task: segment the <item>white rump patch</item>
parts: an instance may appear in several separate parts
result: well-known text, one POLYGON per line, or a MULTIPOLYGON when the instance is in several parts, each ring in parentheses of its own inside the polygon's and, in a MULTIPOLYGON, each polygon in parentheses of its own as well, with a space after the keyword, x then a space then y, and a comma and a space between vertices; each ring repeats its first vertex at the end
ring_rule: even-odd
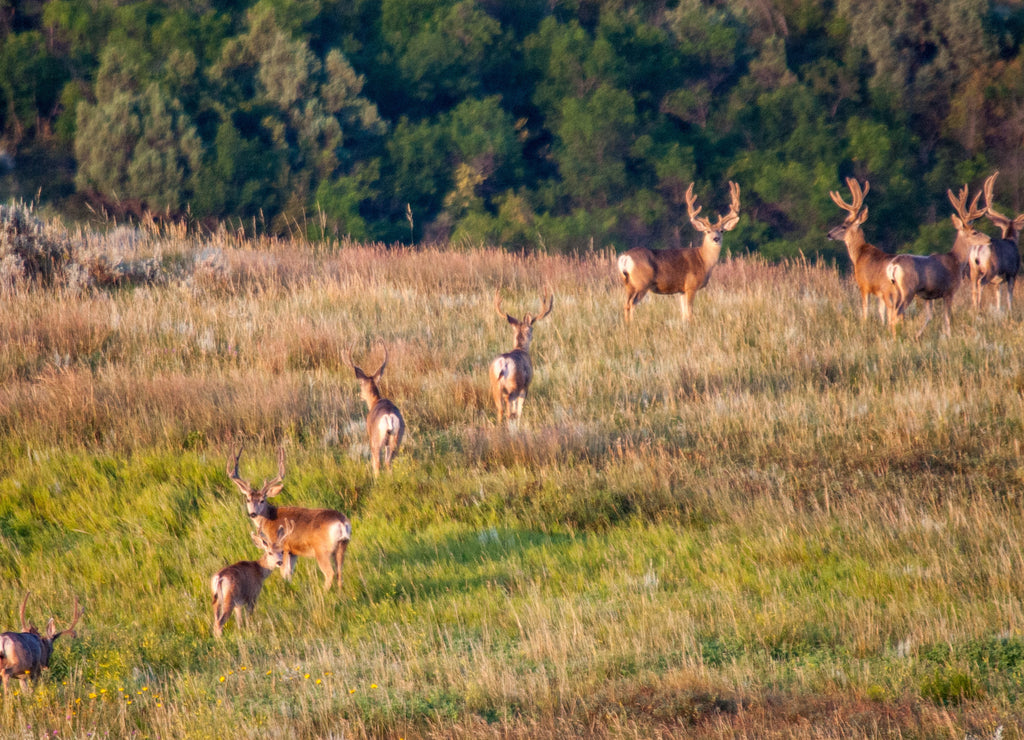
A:
POLYGON ((515 369, 515 364, 510 358, 504 357, 498 357, 493 362, 491 368, 492 375, 496 378, 511 377, 515 369))
POLYGON ((618 259, 618 266, 620 273, 627 277, 633 271, 634 265, 633 259, 627 254, 623 254, 618 259))
POLYGON ((379 419, 378 424, 378 430, 382 436, 386 436, 390 434, 396 434, 400 426, 398 417, 394 414, 386 414, 379 419))

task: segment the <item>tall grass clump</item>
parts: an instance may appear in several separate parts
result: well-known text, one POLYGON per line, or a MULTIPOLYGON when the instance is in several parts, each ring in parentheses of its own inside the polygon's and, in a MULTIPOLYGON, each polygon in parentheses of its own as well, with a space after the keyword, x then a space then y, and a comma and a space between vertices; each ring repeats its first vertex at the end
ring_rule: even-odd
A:
POLYGON ((49 673, 33 690, 12 691, 0 708, 2 726, 24 735, 217 737, 225 726, 250 737, 933 737, 1022 737, 1024 634, 1020 441, 1024 418, 1024 348, 1018 319, 956 303, 952 335, 891 336, 878 321, 861 322, 850 278, 831 264, 726 258, 684 325, 675 299, 649 297, 625 326, 612 254, 568 256, 260 238, 153 224, 74 233, 54 222, 73 255, 108 255, 108 266, 153 258, 160 279, 6 281, 0 332, 0 627, 16 627, 21 596, 60 621, 76 595, 88 609, 78 638, 59 644, 49 673), (285 446, 288 470, 279 503, 340 509, 354 522, 341 592, 323 593, 316 565, 302 559, 292 582, 269 578, 248 628, 229 623, 222 641, 212 639, 209 576, 227 563, 254 556, 243 504, 224 472, 230 450, 242 443, 253 481, 276 474, 276 447, 285 446), (492 309, 498 286, 507 305, 532 306, 550 288, 555 306, 530 346, 536 372, 522 422, 510 427, 495 425, 485 368, 507 345, 507 326, 492 309), (409 429, 393 472, 372 480, 363 406, 342 350, 383 336, 391 356, 381 391, 400 406, 409 429))

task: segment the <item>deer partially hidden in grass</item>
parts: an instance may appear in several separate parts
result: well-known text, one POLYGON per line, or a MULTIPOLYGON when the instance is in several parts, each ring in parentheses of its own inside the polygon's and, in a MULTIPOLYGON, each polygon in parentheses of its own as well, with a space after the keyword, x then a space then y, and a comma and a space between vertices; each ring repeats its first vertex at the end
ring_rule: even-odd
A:
POLYGON ((862 307, 862 320, 867 320, 869 295, 877 296, 879 303, 879 314, 882 321, 886 322, 887 312, 895 303, 896 293, 887 274, 887 266, 893 256, 867 242, 861 227, 868 217, 868 209, 862 205, 870 186, 866 180, 862 189, 856 179, 850 177, 845 180, 853 198, 848 205, 837 191, 830 191, 830 198, 848 214, 843 222, 828 232, 828 239, 845 242, 854 270, 854 277, 861 295, 862 307))
POLYGON ((489 372, 491 393, 496 407, 498 423, 502 423, 503 415, 509 422, 517 420, 521 417, 522 410, 533 375, 533 367, 529 352, 534 324, 548 315, 553 308, 553 297, 548 291, 542 300, 540 313, 535 316, 528 313, 520 320, 503 311, 501 303, 500 290, 495 291, 495 308, 499 316, 503 317, 512 326, 514 341, 514 349, 495 358, 490 365, 489 372))
POLYGON ((352 528, 348 518, 340 512, 330 509, 317 509, 289 506, 278 507, 267 500, 281 493, 285 472, 283 447, 278 449, 278 476, 256 489, 239 476, 238 467, 242 448, 228 460, 227 474, 244 496, 249 517, 253 520, 259 532, 269 539, 275 537, 279 526, 292 527, 283 545, 285 557, 280 569, 285 580, 290 580, 297 557, 314 557, 325 579, 325 589, 330 590, 336 569, 339 591, 342 583, 342 568, 347 547, 351 539, 352 528))
POLYGON ((368 374, 352 362, 350 347, 345 357, 346 363, 352 368, 359 383, 361 395, 368 408, 367 425, 373 471, 375 477, 379 475, 382 457, 386 467, 390 470, 393 458, 398 452, 405 430, 404 420, 397 406, 390 400, 381 396, 378 385, 388 361, 388 350, 382 339, 377 339, 384 351, 384 359, 375 373, 368 374))
POLYGON ((990 237, 974 228, 974 224, 985 212, 977 206, 981 194, 979 190, 968 208, 968 187, 964 185, 957 196, 949 189, 947 195, 956 212, 950 217, 957 232, 952 251, 926 256, 903 254, 891 258, 887 267, 887 275, 896 290, 890 320, 894 335, 897 324, 914 298, 919 296, 925 302, 926 318, 916 336, 920 337, 932 316, 932 301, 941 299, 944 303, 945 333, 950 334, 953 299, 967 268, 970 253, 975 246, 990 243, 990 237))
POLYGON ((701 245, 694 247, 654 250, 644 247, 635 247, 622 254, 617 261, 618 271, 621 275, 626 292, 624 312, 626 322, 630 321, 633 306, 649 292, 662 295, 679 294, 683 320, 691 319, 693 302, 696 292, 707 285, 713 268, 719 259, 724 232, 732 230, 739 223, 740 187, 734 182, 730 182, 731 205, 728 213, 719 217, 715 224, 699 216, 702 207, 696 205, 696 197, 693 192, 694 183, 690 184, 686 192, 687 209, 691 224, 704 235, 701 245))
POLYGON ((284 564, 284 540, 294 529, 294 522, 290 521, 285 525, 278 526, 274 539, 270 539, 261 530, 250 533, 254 542, 264 552, 259 561, 244 560, 225 567, 213 576, 210 583, 213 599, 213 633, 215 637, 221 637, 225 625, 234 611, 237 624, 242 625, 243 608, 251 615, 266 579, 284 564))
POLYGON ((9 681, 12 677, 22 680, 38 678, 42 669, 48 668, 55 641, 65 635, 76 636, 74 629, 83 613, 75 596, 72 620, 68 628, 58 631, 53 617, 48 621, 45 637, 31 624, 25 622, 25 609, 30 592, 26 592, 19 613, 22 632, 5 632, 0 635, 0 676, 5 693, 8 689, 9 681))

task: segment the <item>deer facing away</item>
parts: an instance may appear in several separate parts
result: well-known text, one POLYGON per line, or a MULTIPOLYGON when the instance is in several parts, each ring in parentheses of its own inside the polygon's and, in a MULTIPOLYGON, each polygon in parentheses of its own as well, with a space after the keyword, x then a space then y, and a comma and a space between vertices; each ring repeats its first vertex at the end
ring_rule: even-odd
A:
POLYGON ((289 506, 276 506, 267 500, 281 493, 285 472, 283 447, 278 452, 278 475, 274 479, 265 481, 262 487, 256 488, 239 476, 238 469, 241 447, 234 456, 228 457, 227 474, 244 496, 249 517, 253 520, 259 532, 269 539, 274 537, 279 526, 292 526, 291 532, 283 544, 285 557, 280 569, 283 578, 290 581, 297 557, 313 557, 325 578, 325 590, 330 590, 336 570, 339 591, 342 583, 342 568, 347 547, 351 539, 352 529, 349 519, 343 514, 331 509, 317 509, 289 506))
POLYGON ((221 637, 225 625, 234 611, 236 622, 241 625, 244 607, 251 616, 266 579, 284 564, 283 540, 294 530, 294 522, 289 521, 286 525, 278 526, 274 540, 269 539, 262 531, 251 532, 254 543, 263 550, 263 556, 257 561, 246 560, 224 567, 213 576, 210 583, 213 599, 213 633, 215 637, 221 637))
POLYGON ((498 423, 502 423, 503 415, 509 422, 520 418, 523 406, 533 375, 533 368, 529 352, 534 324, 548 315, 552 311, 553 299, 550 293, 546 293, 542 301, 540 313, 535 316, 528 313, 520 320, 504 312, 501 306, 500 291, 495 292, 495 308, 499 316, 504 317, 513 329, 514 349, 495 358, 490 365, 489 372, 491 393, 496 407, 498 423))
POLYGON ((867 242, 861 227, 867 218, 868 210, 862 203, 871 186, 866 180, 862 189, 856 179, 850 177, 845 180, 853 198, 848 205, 837 191, 830 191, 830 198, 848 214, 843 222, 828 232, 828 239, 845 242, 854 270, 854 276, 862 299, 862 320, 867 319, 869 296, 874 295, 878 297, 880 319, 885 322, 888 310, 896 300, 895 291, 887 274, 887 267, 892 256, 867 242))
POLYGON ((34 626, 25 622, 25 609, 29 596, 27 592, 21 605, 19 613, 22 632, 5 632, 0 635, 0 676, 5 693, 11 677, 21 680, 38 678, 42 669, 48 668, 55 640, 65 635, 76 636, 74 629, 83 614, 76 596, 74 603, 72 620, 68 628, 60 631, 57 630, 54 618, 49 619, 46 629, 46 634, 42 635, 34 626))
POLYGON ((707 285, 713 268, 719 259, 724 231, 731 231, 739 223, 740 186, 730 181, 731 204, 729 213, 720 216, 714 225, 708 219, 699 217, 701 207, 696 205, 692 182, 685 193, 690 223, 704 235, 700 246, 694 247, 654 250, 644 247, 636 247, 620 255, 616 263, 626 291, 624 313, 626 322, 630 321, 633 306, 649 292, 662 295, 679 294, 683 320, 690 320, 695 293, 707 285))
POLYGON ((897 324, 914 298, 918 296, 926 302, 926 319, 916 335, 920 337, 932 316, 931 302, 940 299, 944 302, 945 331, 948 335, 951 330, 952 301, 967 268, 971 250, 976 246, 990 242, 989 236, 974 228, 974 224, 985 212, 976 206, 982 192, 978 192, 968 208, 968 188, 964 184, 957 197, 948 189, 947 195, 956 212, 951 218, 957 233, 952 250, 947 253, 924 256, 904 254, 892 257, 887 268, 887 274, 896 291, 891 318, 891 330, 895 333, 897 324))
POLYGON ((991 239, 989 243, 978 245, 971 249, 969 266, 973 300, 976 309, 980 308, 983 289, 985 285, 992 284, 996 294, 996 309, 1001 307, 999 284, 1005 284, 1007 295, 1007 312, 1012 312, 1013 289, 1020 267, 1019 239, 1024 223, 1024 213, 1011 219, 993 209, 993 196, 994 183, 999 173, 998 171, 985 180, 984 191, 986 206, 984 212, 992 223, 1001 229, 1002 237, 991 239))
POLYGON ((354 364, 351 357, 351 347, 347 353, 344 361, 352 368, 359 383, 361 395, 367 406, 367 427, 374 477, 379 474, 382 456, 386 467, 390 470, 393 458, 397 453, 405 432, 404 420, 398 408, 391 400, 381 397, 378 385, 388 361, 388 350, 382 339, 377 339, 384 350, 384 358, 379 368, 373 374, 368 374, 354 364))

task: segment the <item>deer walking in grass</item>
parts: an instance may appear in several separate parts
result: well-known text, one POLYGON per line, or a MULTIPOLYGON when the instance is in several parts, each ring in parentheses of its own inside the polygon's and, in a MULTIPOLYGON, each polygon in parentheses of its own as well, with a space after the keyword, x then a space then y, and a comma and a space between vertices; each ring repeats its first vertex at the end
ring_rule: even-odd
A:
POLYGON ((991 222, 1001 229, 1002 238, 991 239, 989 243, 976 245, 971 251, 969 261, 970 276, 973 302, 976 309, 980 309, 984 286, 991 284, 995 290, 997 311, 1001 309, 1000 284, 1005 285, 1007 296, 1007 313, 1012 313, 1013 292, 1015 281, 1020 269, 1019 239, 1024 223, 1024 214, 1020 214, 1013 219, 1006 217, 993 208, 993 197, 994 182, 1000 172, 996 172, 986 179, 984 186, 985 204, 985 213, 991 222))
POLYGON ((869 182, 865 181, 863 189, 853 177, 845 179, 853 201, 848 204, 843 200, 838 191, 830 191, 830 198, 848 214, 842 223, 828 232, 828 239, 845 242, 854 270, 854 276, 862 299, 862 320, 867 320, 869 296, 874 294, 879 300, 879 313, 882 323, 886 321, 887 314, 896 299, 896 293, 887 274, 887 266, 893 256, 867 242, 861 227, 868 215, 868 209, 862 205, 870 186, 869 182))
POLYGON ((20 608, 21 632, 5 632, 0 635, 0 675, 5 693, 8 689, 9 681, 12 677, 20 680, 37 679, 43 669, 48 668, 55 641, 65 635, 76 636, 74 629, 83 613, 75 596, 72 620, 68 628, 60 631, 57 630, 54 617, 48 621, 45 637, 35 627, 25 622, 25 609, 29 596, 27 591, 20 608))
POLYGON ((278 450, 278 476, 256 489, 239 476, 238 468, 242 448, 228 460, 227 474, 244 496, 249 517, 253 520, 259 532, 269 539, 275 535, 279 526, 291 527, 290 533, 283 545, 285 557, 280 569, 285 580, 291 579, 297 557, 313 557, 325 578, 325 591, 330 589, 336 572, 339 591, 342 583, 342 568, 347 547, 351 539, 352 529, 349 519, 343 514, 331 509, 317 509, 289 506, 276 506, 267 500, 281 493, 285 472, 283 447, 278 450))
POLYGON ((624 313, 626 322, 631 321, 632 307, 649 292, 661 295, 679 294, 683 321, 691 319, 693 302, 696 292, 706 286, 720 255, 724 232, 732 230, 739 223, 740 187, 734 182, 730 182, 731 205, 728 213, 719 217, 714 225, 708 219, 698 217, 702 207, 696 205, 692 182, 685 193, 690 223, 704 235, 700 246, 657 250, 641 247, 632 248, 618 257, 617 266, 626 290, 624 313))
POLYGON ((495 308, 499 316, 503 317, 512 327, 514 339, 514 349, 495 358, 490 365, 489 372, 491 393, 497 410, 498 424, 502 423, 503 416, 509 421, 518 420, 521 416, 523 406, 533 375, 533 368, 529 352, 534 324, 545 317, 552 311, 553 298, 548 291, 542 300, 540 313, 534 316, 528 313, 520 320, 508 314, 502 309, 500 291, 495 291, 495 308))
POLYGON ((896 291, 890 323, 894 334, 898 323, 915 297, 919 297, 925 302, 926 318, 916 336, 920 337, 932 316, 932 301, 941 299, 944 303, 945 333, 950 334, 953 299, 967 269, 970 252, 976 246, 988 243, 991 238, 974 228, 974 224, 985 212, 978 208, 979 191, 968 208, 968 187, 964 185, 957 196, 949 189, 947 195, 956 212, 951 218, 957 233, 951 252, 925 256, 904 254, 892 257, 887 267, 887 275, 896 291))
POLYGON ((360 384, 361 395, 368 408, 367 427, 374 478, 379 475, 382 457, 386 467, 390 472, 393 459, 399 449, 405 430, 404 420, 398 408, 391 400, 381 397, 378 385, 388 361, 388 350, 382 339, 378 339, 384 351, 384 359, 376 372, 368 374, 354 364, 351 357, 351 347, 347 352, 345 361, 353 370, 360 384))
POLYGON ((213 635, 218 638, 222 636, 224 626, 234 611, 237 624, 242 625, 243 608, 251 615, 266 579, 284 564, 284 540, 294 529, 294 522, 290 521, 285 525, 278 526, 275 537, 271 540, 261 531, 251 532, 254 543, 263 550, 263 556, 257 561, 246 560, 224 567, 213 576, 210 583, 213 599, 213 635))

